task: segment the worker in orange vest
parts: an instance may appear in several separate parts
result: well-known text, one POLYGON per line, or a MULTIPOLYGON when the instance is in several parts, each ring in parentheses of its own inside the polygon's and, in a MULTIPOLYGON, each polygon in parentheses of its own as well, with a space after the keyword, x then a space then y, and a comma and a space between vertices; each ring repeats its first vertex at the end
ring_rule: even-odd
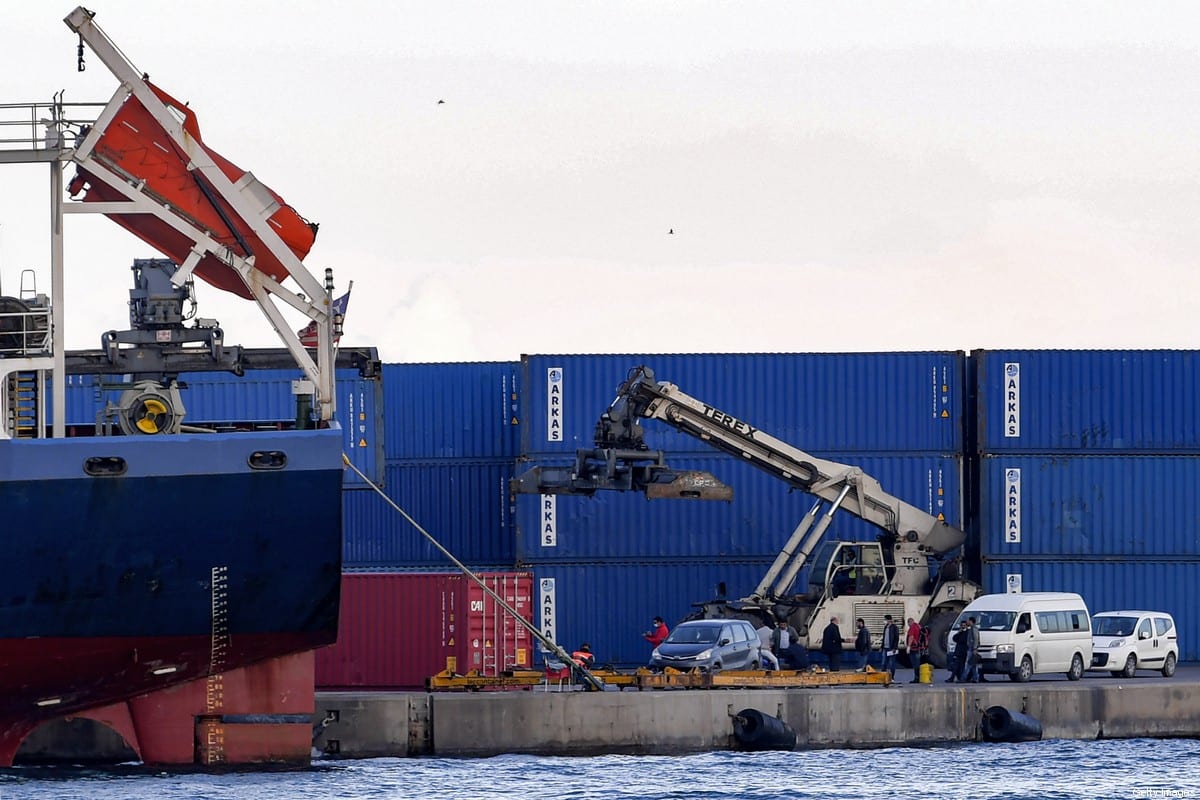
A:
POLYGON ((585 642, 575 651, 570 655, 576 665, 589 670, 593 668, 595 659, 590 647, 589 643, 585 642))

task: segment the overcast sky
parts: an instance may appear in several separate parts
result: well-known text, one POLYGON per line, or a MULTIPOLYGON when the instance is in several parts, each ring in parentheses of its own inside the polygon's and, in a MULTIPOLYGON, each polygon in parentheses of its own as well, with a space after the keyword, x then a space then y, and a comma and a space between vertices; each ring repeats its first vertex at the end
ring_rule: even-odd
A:
MULTIPOLYGON (((1196 348, 1200 290, 1200 8, 1195 3, 599 2, 242 2, 163 3, 93 0, 98 23, 141 70, 196 111, 206 144, 255 174, 322 229, 306 264, 318 275, 331 266, 340 285, 354 280, 345 344, 376 345, 385 361, 514 360, 523 353, 856 351, 1025 347, 1196 348)), ((0 103, 45 101, 62 88, 68 101, 105 101, 116 82, 90 51, 85 73, 76 72, 76 40, 61 20, 73 6, 3 0, 0 18, 0 103)), ((131 260, 158 255, 103 217, 67 217, 67 344, 96 348, 102 330, 126 327, 131 260)), ((49 287, 48 168, 43 166, 0 166, 0 271, 5 293, 14 295, 21 268, 36 268, 42 288, 49 287)), ((199 283, 200 316, 219 318, 230 343, 275 347, 277 340, 253 304, 199 283)))

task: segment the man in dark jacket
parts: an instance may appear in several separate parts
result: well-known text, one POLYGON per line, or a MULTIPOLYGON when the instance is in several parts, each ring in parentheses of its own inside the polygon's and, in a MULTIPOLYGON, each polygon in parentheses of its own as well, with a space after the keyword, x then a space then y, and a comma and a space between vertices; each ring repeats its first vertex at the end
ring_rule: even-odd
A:
POLYGON ((894 681, 896 665, 896 660, 899 648, 899 630, 892 617, 889 613, 885 618, 882 646, 883 656, 882 669, 890 672, 890 676, 894 681))
POLYGON ((840 666, 843 643, 837 617, 831 617, 830 623, 823 630, 821 652, 829 658, 829 671, 840 671, 840 666))
POLYGON ((859 618, 856 623, 856 633, 854 645, 856 653, 858 654, 858 663, 857 667, 858 671, 864 671, 868 664, 871 647, 871 638, 869 630, 866 626, 863 619, 859 618))
POLYGON ((959 679, 964 669, 968 636, 967 623, 964 619, 957 631, 953 634, 952 638, 955 648, 948 665, 950 672, 947 682, 954 682, 959 679))

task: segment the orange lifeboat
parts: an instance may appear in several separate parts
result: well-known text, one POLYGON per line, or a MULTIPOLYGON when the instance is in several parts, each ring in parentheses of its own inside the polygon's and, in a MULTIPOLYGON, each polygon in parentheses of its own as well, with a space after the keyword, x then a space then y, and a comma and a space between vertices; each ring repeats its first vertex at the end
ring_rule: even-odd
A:
MULTIPOLYGON (((187 169, 190 159, 132 93, 103 133, 93 153, 93 158, 127 179, 145 181, 143 192, 204 232, 239 256, 254 257, 254 267, 281 282, 290 275, 286 267, 206 181, 200 171, 187 169)), ((180 265, 192 251, 192 240, 152 214, 111 214, 105 215, 180 265)), ((318 226, 305 220, 276 193, 262 186, 279 206, 268 218, 276 233, 301 261, 313 246, 318 226)), ((235 183, 248 173, 203 144, 194 112, 148 81, 149 88, 182 122, 182 126, 231 182, 235 183)), ((212 285, 249 299, 252 295, 237 272, 208 253, 195 268, 195 274, 212 285)), ((85 202, 121 201, 128 199, 81 167, 69 187, 70 194, 85 202)))

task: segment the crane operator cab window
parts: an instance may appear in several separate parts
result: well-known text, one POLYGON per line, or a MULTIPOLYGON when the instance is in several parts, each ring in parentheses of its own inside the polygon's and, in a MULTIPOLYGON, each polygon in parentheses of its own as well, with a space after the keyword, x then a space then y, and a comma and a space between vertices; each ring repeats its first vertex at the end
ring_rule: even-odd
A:
POLYGON ((881 549, 875 544, 841 543, 832 558, 830 568, 830 588, 833 597, 845 594, 867 595, 878 594, 886 583, 881 549))

